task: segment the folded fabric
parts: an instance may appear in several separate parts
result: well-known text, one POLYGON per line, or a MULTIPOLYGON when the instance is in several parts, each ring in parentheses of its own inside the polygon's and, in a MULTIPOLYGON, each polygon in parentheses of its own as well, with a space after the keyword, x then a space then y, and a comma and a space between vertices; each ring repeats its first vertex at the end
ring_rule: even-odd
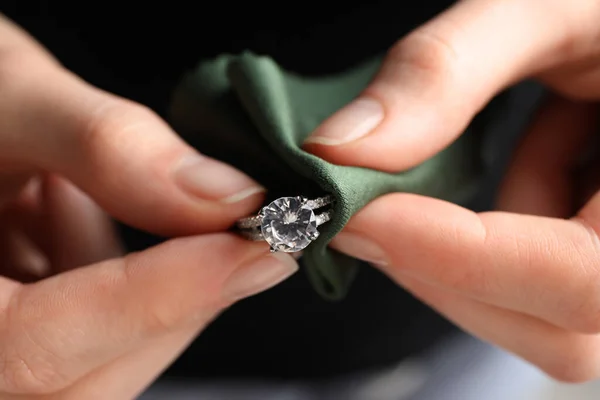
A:
POLYGON ((408 192, 426 195, 460 203, 467 201, 473 194, 483 171, 481 155, 481 134, 471 127, 457 141, 429 160, 409 170, 394 174, 363 168, 334 165, 301 149, 303 142, 322 121, 356 97, 366 86, 377 70, 382 59, 375 59, 336 75, 323 77, 304 77, 282 69, 272 59, 247 52, 239 55, 222 55, 215 59, 201 62, 197 69, 184 77, 175 91, 170 110, 170 122, 186 141, 204 153, 229 163, 244 171, 267 188, 270 200, 283 196, 298 196, 317 197, 329 192, 336 197, 334 215, 331 221, 321 226, 319 238, 305 249, 301 260, 315 289, 325 298, 334 300, 343 298, 356 274, 359 262, 328 248, 328 243, 345 225, 352 215, 378 196, 393 192, 408 192))

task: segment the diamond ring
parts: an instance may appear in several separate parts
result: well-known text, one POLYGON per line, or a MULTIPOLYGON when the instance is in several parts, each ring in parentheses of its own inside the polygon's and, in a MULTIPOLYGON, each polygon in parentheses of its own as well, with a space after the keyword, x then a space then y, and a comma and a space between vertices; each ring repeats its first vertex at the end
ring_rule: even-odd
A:
POLYGON ((286 252, 290 253, 301 251, 319 236, 317 227, 330 220, 333 214, 333 210, 330 206, 334 201, 333 196, 329 195, 311 200, 301 196, 279 198, 262 208, 257 215, 238 220, 236 225, 242 235, 248 239, 258 241, 265 241, 269 243, 272 252, 286 252), (317 209, 325 209, 321 213, 315 213, 317 209))

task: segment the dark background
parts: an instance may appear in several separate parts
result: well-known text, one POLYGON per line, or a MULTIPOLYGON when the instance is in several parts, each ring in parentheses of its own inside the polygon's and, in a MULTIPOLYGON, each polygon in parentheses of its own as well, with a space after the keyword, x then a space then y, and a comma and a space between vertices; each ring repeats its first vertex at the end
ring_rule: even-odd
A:
MULTIPOLYGON (((69 68, 94 85, 145 104, 164 116, 172 90, 180 76, 203 58, 208 58, 224 52, 237 53, 247 49, 271 56, 286 68, 306 75, 317 75, 337 72, 385 51, 391 44, 412 28, 425 21, 452 3, 444 0, 411 2, 405 7, 401 1, 370 1, 351 3, 342 1, 266 2, 143 2, 143 6, 128 2, 51 2, 20 0, 0 5, 0 10, 20 24, 44 44, 69 68)), ((347 298, 339 303, 326 302, 316 295, 303 274, 299 274, 276 288, 236 305, 216 321, 166 373, 169 377, 203 377, 226 376, 324 379, 337 374, 390 364, 426 349, 454 328, 374 270, 364 266, 347 298)), ((512 122, 510 138, 523 126, 525 109, 530 106, 529 89, 513 95, 512 103, 499 110, 500 131, 512 122)), ((131 250, 141 249, 161 240, 123 226, 123 237, 131 250)), ((496 178, 490 177, 489 183, 470 207, 477 209, 488 209, 496 178)))

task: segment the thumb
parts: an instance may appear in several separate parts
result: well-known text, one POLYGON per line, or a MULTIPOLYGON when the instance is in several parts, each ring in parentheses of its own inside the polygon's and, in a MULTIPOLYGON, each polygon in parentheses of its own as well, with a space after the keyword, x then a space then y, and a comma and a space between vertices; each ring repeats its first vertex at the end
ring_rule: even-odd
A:
POLYGON ((25 164, 23 168, 46 170, 61 174, 90 195, 98 204, 113 216, 136 227, 167 235, 196 233, 224 229, 236 219, 248 213, 261 202, 263 189, 246 175, 223 163, 201 155, 176 136, 169 126, 150 110, 140 105, 104 92, 91 86, 54 64, 39 62, 40 57, 23 54, 18 56, 5 58, 2 63, 2 98, 0 102, 0 162, 7 162, 11 165, 25 164))
POLYGON ((501 89, 521 79, 583 55, 590 51, 599 31, 597 22, 600 17, 600 3, 587 0, 564 1, 560 0, 463 0, 431 21, 418 28, 392 47, 376 77, 359 98, 324 122, 306 142, 306 149, 336 164, 360 166, 393 172, 409 168, 432 156, 452 142, 466 127, 475 114, 501 89))
POLYGON ((299 267, 290 255, 282 253, 269 253, 268 247, 263 244, 250 242, 230 234, 212 234, 174 239, 142 252, 73 270, 30 285, 17 287, 15 283, 0 279, 0 310, 7 310, 0 316, 0 352, 3 356, 4 371, 0 376, 0 392, 31 394, 55 392, 66 387, 95 370, 149 343, 189 329, 200 330, 224 309, 237 301, 268 289, 296 272, 299 267))

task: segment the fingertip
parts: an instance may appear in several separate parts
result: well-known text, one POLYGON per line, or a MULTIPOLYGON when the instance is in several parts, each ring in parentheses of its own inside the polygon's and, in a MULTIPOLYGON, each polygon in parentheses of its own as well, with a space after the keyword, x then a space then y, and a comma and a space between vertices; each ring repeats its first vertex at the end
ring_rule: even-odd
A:
POLYGON ((248 198, 253 198, 257 194, 263 194, 266 190, 265 188, 258 186, 254 186, 242 190, 238 192, 223 198, 220 201, 226 204, 234 204, 244 200, 248 198))
POLYGON ((179 161, 175 163, 173 178, 176 183, 184 192, 201 199, 216 201, 227 204, 232 204, 237 203, 256 194, 264 192, 265 188, 260 185, 244 173, 229 165, 214 159, 193 152, 182 157, 179 161))
POLYGON ((171 200, 181 199, 183 206, 175 207, 174 212, 178 217, 178 222, 161 220, 165 228, 176 234, 193 234, 219 231, 230 228, 237 219, 245 217, 254 212, 264 203, 266 189, 261 185, 242 172, 229 165, 214 159, 194 153, 185 155, 179 161, 175 161, 171 175, 166 177, 175 185, 175 192, 171 200))
POLYGON ((337 146, 357 140, 369 134, 383 121, 385 116, 384 107, 379 101, 372 98, 363 96, 356 99, 334 114, 319 127, 315 131, 305 142, 329 146, 337 146))
POLYGON ((305 141, 302 147, 309 152, 335 164, 342 165, 368 167, 378 169, 386 169, 385 161, 386 151, 381 152, 377 143, 377 134, 381 132, 381 126, 386 120, 386 114, 384 104, 375 98, 367 96, 360 96, 325 120, 305 141), (373 157, 377 153, 380 157, 373 157))
POLYGON ((230 301, 235 301, 252 296, 269 289, 286 279, 298 271, 298 264, 294 258, 288 254, 279 252, 260 256, 259 258, 245 263, 240 267, 235 270, 223 285, 223 298, 230 301))
POLYGON ((207 233, 221 231, 228 229, 233 226, 238 219, 246 217, 256 212, 264 202, 265 196, 265 190, 259 190, 249 189, 247 193, 241 193, 235 196, 244 197, 240 199, 233 197, 224 199, 221 201, 211 201, 189 198, 187 201, 191 203, 186 211, 180 210, 174 211, 179 214, 177 221, 173 220, 171 224, 165 224, 164 221, 159 221, 160 225, 155 229, 170 236, 184 234, 192 234, 207 233))
POLYGON ((403 171, 422 163, 451 143, 460 132, 459 119, 444 117, 442 112, 438 112, 441 106, 439 101, 412 99, 408 104, 398 99, 399 95, 393 96, 384 96, 374 83, 367 91, 370 97, 361 97, 333 115, 319 126, 303 144, 303 149, 336 165, 363 167, 393 173, 403 171))
MULTIPOLYGON (((418 269, 420 265, 425 264, 434 269, 436 265, 443 265, 464 256, 470 249, 476 248, 481 239, 481 233, 479 217, 471 211, 446 201, 408 193, 396 193, 380 197, 366 206, 353 217, 346 226, 345 231, 354 235, 347 241, 344 252, 375 264, 388 270, 408 271, 418 269)), ((431 271, 424 270, 425 275, 431 271)), ((337 241, 336 246, 341 245, 337 241)))
POLYGON ((374 133, 368 137, 353 142, 335 146, 324 145, 315 143, 308 143, 303 147, 306 151, 319 157, 335 165, 361 167, 391 173, 402 172, 414 167, 425 161, 440 150, 433 139, 427 140, 397 135, 393 137, 382 131, 374 133))

